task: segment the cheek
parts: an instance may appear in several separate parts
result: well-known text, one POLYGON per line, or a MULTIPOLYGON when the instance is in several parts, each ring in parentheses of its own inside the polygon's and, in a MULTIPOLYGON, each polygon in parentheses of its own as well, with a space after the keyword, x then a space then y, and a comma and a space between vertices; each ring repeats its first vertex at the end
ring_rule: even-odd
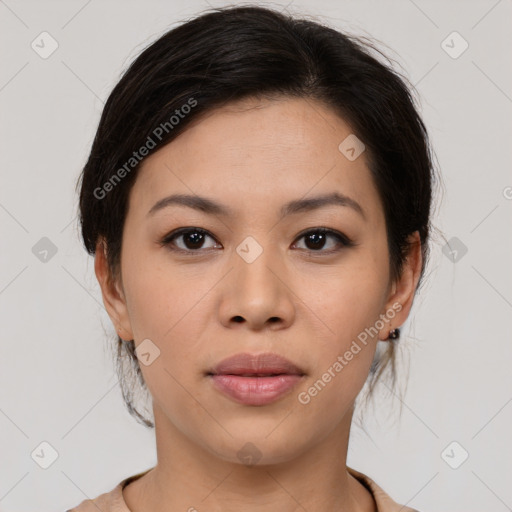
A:
POLYGON ((368 250, 362 250, 355 253, 337 268, 333 268, 331 273, 322 276, 321 282, 307 283, 304 292, 304 297, 313 304, 328 328, 327 332, 331 334, 334 339, 347 340, 355 337, 366 328, 375 323, 379 316, 385 303, 388 281, 386 266, 387 262, 375 258, 372 252, 368 250))
POLYGON ((317 338, 314 360, 315 374, 311 380, 318 383, 318 391, 311 390, 311 396, 323 396, 316 402, 341 410, 345 409, 341 403, 354 398, 365 382, 374 356, 380 322, 378 323, 386 298, 387 282, 386 261, 377 261, 369 254, 360 253, 351 263, 337 269, 327 279, 325 275, 321 282, 315 280, 318 287, 310 287, 304 289, 304 301, 322 320, 324 335, 317 338), (318 291, 308 293, 306 289, 318 291))
POLYGON ((144 340, 149 339, 158 347, 159 355, 154 365, 141 368, 149 388, 152 380, 170 379, 172 374, 181 381, 196 377, 203 369, 198 367, 197 360, 201 352, 201 346, 204 342, 204 335, 212 321, 210 297, 209 292, 218 280, 217 276, 192 273, 190 269, 170 265, 164 254, 153 254, 149 251, 145 254, 133 252, 134 258, 126 258, 124 270, 124 285, 128 301, 128 309, 135 342, 137 346, 144 340), (137 264, 140 260, 145 262, 144 268, 137 264))
POLYGON ((127 245, 126 250, 127 257, 123 261, 123 281, 128 301, 128 311, 136 342, 140 341, 146 338, 163 341, 181 327, 189 310, 200 300, 202 291, 202 279, 188 277, 184 270, 176 266, 169 265, 162 250, 154 251, 139 249, 134 243, 131 251, 127 245))
POLYGON ((185 390, 194 389, 196 377, 200 370, 197 366, 198 345, 206 322, 210 317, 204 314, 206 303, 204 297, 213 283, 186 275, 178 269, 166 269, 148 255, 141 256, 147 264, 143 268, 137 268, 138 257, 126 261, 124 286, 129 302, 129 315, 136 346, 140 347, 143 342, 148 346, 151 359, 151 363, 146 366, 141 358, 140 366, 145 382, 154 402, 158 404, 165 404, 164 408, 177 427, 186 429, 187 417, 201 414, 201 409, 185 390), (148 345, 147 339, 154 343, 148 345))

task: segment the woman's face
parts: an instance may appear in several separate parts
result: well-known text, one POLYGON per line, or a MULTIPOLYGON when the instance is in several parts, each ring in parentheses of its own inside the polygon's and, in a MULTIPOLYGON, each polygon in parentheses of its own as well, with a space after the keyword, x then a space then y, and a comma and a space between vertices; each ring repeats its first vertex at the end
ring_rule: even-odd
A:
MULTIPOLYGON (((385 339, 389 330, 406 321, 418 276, 405 270, 403 281, 391 284, 384 212, 367 165, 366 154, 350 137, 351 127, 320 103, 302 99, 260 100, 250 99, 212 112, 145 160, 131 192, 123 235, 119 297, 102 284, 106 305, 114 323, 123 328, 122 338, 135 340, 144 377, 153 399, 157 431, 164 429, 226 460, 238 462, 253 449, 264 464, 288 460, 350 425, 353 402, 368 376, 378 338, 385 339), (289 360, 301 370, 299 377, 213 377, 210 373, 223 359, 241 353, 252 355, 275 353, 289 360), (189 197, 188 206, 175 202, 159 203, 162 199, 178 194, 189 197), (267 379, 267 393, 250 391, 255 379, 267 379), (231 394, 219 390, 219 381, 234 386, 231 394), (346 200, 314 202, 315 198, 333 198, 335 194, 346 200), (200 197, 219 206, 201 208, 200 197), (190 229, 172 238, 167 235, 179 228, 190 229), (316 229, 325 228, 333 233, 323 234, 316 229)), ((96 267, 101 282, 101 261, 96 267)))

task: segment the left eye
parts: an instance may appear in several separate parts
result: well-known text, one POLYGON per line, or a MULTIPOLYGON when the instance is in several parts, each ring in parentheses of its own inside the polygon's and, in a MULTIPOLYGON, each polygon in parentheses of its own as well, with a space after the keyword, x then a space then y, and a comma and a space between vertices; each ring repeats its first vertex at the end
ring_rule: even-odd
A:
POLYGON ((339 246, 350 246, 351 242, 348 238, 340 233, 323 228, 318 228, 302 234, 299 239, 304 238, 305 244, 309 246, 304 249, 314 252, 332 252, 339 250, 339 246), (319 249, 324 249, 326 242, 329 238, 337 240, 337 248, 335 243, 333 248, 322 251, 319 249))

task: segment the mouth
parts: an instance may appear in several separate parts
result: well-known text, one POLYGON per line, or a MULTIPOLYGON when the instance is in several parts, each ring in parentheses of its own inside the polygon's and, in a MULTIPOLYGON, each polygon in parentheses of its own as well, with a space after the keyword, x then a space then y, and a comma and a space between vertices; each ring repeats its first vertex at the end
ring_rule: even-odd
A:
POLYGON ((244 377, 273 377, 281 375, 290 375, 292 374, 282 373, 216 373, 210 373, 207 375, 230 375, 244 377))
POLYGON ((229 357, 223 360, 210 370, 208 373, 214 375, 233 375, 253 377, 261 377, 274 376, 286 374, 291 375, 304 375, 305 373, 302 369, 292 362, 284 357, 274 353, 262 353, 258 354, 240 353, 229 357))
POLYGON ((265 353, 256 355, 246 354, 238 354, 222 361, 206 374, 212 381, 214 388, 229 398, 240 404, 258 406, 266 405, 274 402, 286 395, 306 376, 305 372, 292 362, 276 354, 265 353))

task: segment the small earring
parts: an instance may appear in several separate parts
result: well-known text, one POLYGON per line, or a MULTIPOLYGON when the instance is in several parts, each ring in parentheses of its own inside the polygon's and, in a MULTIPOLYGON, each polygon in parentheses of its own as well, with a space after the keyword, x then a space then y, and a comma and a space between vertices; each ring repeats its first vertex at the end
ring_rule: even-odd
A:
POLYGON ((398 328, 394 328, 396 329, 392 329, 389 333, 387 340, 395 340, 399 338, 400 334, 400 329, 398 328))

